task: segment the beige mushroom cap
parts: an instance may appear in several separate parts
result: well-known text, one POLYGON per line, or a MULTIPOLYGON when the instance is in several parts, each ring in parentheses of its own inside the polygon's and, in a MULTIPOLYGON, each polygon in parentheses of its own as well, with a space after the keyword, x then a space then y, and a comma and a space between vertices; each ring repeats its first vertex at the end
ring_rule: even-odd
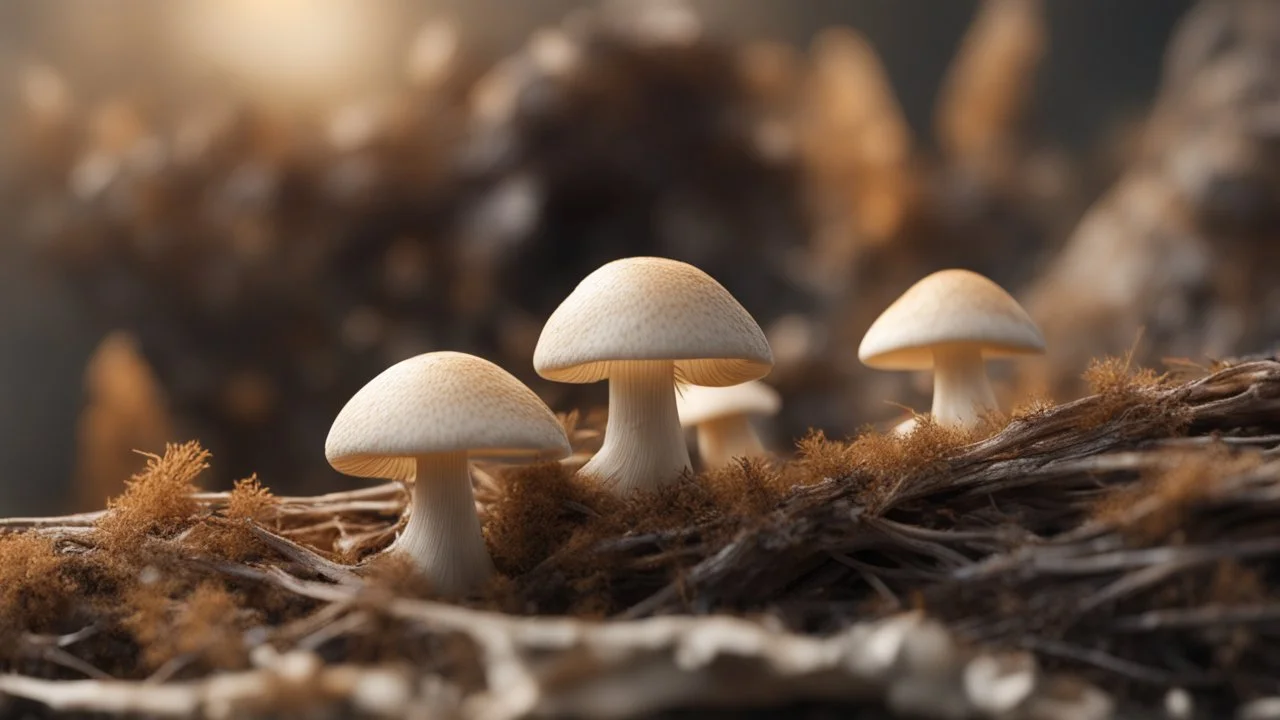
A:
POLYGON ((721 418, 737 415, 773 415, 781 408, 781 397, 775 389, 759 381, 723 387, 680 386, 677 396, 677 407, 681 424, 687 426, 696 425, 721 418))
POLYGON ((1041 332, 1019 304, 1004 290, 986 277, 967 270, 950 269, 934 273, 917 282, 881 314, 865 335, 859 347, 859 359, 869 367, 892 370, 923 370, 933 367, 933 351, 940 346, 975 346, 987 357, 996 357, 1044 353, 1045 342, 1041 332))
POLYGON ((591 383, 610 377, 612 363, 618 361, 673 360, 679 380, 697 385, 718 386, 734 385, 765 376, 773 365, 772 353, 762 330, 753 318, 724 287, 700 269, 668 258, 636 257, 609 262, 586 277, 547 320, 535 350, 534 365, 540 376, 560 382, 591 383))
POLYGON ((459 352, 434 352, 411 357, 388 368, 359 390, 338 413, 325 443, 326 458, 335 469, 347 475, 405 480, 415 476, 415 455, 464 451, 485 456, 562 458, 571 451, 561 423, 539 397, 511 374, 487 360, 459 352))

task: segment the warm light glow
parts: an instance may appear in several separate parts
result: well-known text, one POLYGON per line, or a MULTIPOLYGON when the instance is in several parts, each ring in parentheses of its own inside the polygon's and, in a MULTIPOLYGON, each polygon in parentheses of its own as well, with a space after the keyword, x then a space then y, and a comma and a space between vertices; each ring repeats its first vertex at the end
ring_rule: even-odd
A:
POLYGON ((252 90, 285 99, 310 99, 329 97, 355 89, 375 72, 387 53, 385 37, 389 23, 383 4, 354 0, 192 0, 175 5, 178 38, 183 50, 193 53, 196 59, 226 73, 252 90))

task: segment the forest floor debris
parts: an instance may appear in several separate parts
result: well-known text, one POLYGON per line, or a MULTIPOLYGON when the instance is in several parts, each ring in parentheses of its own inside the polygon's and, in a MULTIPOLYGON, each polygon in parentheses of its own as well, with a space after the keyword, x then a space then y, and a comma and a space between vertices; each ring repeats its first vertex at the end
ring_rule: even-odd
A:
MULTIPOLYGON (((974 434, 954 433, 923 420, 904 438, 869 431, 847 442, 808 436, 792 460, 751 461, 693 477, 660 497, 621 501, 577 482, 568 464, 476 468, 477 501, 500 576, 483 596, 463 605, 439 604, 400 562, 376 556, 394 537, 406 497, 396 483, 313 497, 275 497, 254 477, 223 493, 200 492, 195 485, 211 459, 196 443, 170 446, 102 513, 0 521, 0 695, 35 708, 214 717, 321 706, 363 716, 525 717, 530 715, 632 717, 697 706, 835 703, 931 717, 1110 717, 1116 708, 1158 708, 1175 688, 1218 716, 1280 694, 1280 592, 1280 360, 1265 358, 1223 363, 1176 377, 1130 371, 1123 361, 1099 363, 1088 374, 1095 393, 1078 401, 1019 410, 974 434)), ((597 431, 565 420, 580 449, 598 441, 597 431)))

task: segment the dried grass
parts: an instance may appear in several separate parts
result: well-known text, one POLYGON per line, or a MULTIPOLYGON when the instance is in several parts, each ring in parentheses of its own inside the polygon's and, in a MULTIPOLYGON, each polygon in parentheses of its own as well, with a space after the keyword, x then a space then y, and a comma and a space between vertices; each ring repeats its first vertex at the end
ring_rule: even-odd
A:
POLYGON ((241 669, 247 664, 248 656, 242 637, 255 613, 244 608, 244 599, 229 591, 219 581, 203 581, 188 589, 173 581, 155 581, 136 585, 127 592, 125 606, 132 612, 122 620, 122 626, 131 633, 141 650, 143 666, 152 671, 177 659, 203 665, 205 669, 241 669))

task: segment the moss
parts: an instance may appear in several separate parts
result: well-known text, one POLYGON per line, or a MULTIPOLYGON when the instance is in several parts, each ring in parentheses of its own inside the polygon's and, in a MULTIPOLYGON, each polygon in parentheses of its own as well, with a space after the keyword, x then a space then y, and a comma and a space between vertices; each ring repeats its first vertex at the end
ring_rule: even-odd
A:
MULTIPOLYGON (((1004 426, 999 416, 972 433, 940 427, 924 416, 907 435, 865 432, 842 442, 813 431, 800 442, 796 460, 745 459, 676 482, 660 492, 620 500, 556 462, 504 469, 485 482, 485 536, 499 572, 476 604, 513 613, 607 618, 654 597, 646 612, 777 610, 807 628, 832 627, 893 608, 923 606, 938 615, 1014 624, 1049 638, 1073 627, 1081 599, 1098 591, 1092 579, 1058 586, 1053 578, 1028 581, 1017 577, 947 587, 935 571, 961 555, 976 562, 991 553, 1017 553, 1069 533, 1086 516, 1114 525, 1113 535, 1136 547, 1201 544, 1271 528, 1265 514, 1251 526, 1223 528, 1222 507, 1234 524, 1243 511, 1240 475, 1260 466, 1261 454, 1205 444, 1149 452, 1163 467, 1135 477, 1123 468, 1022 480, 1023 469, 1096 452, 1141 449, 1147 441, 1167 439, 1168 420, 1182 411, 1167 400, 1178 393, 1150 373, 1133 373, 1123 361, 1103 361, 1093 370, 1097 397, 1051 410, 1041 403, 1012 413, 1020 422, 990 444, 979 441, 1004 426), (913 542, 850 520, 856 513, 885 515, 910 535, 908 524, 929 531, 913 542), (1100 404, 1111 405, 1100 431, 1079 431, 1080 418, 1094 418, 1100 404), (966 473, 963 488, 953 484, 953 472, 966 473), (1129 486, 1105 492, 1104 484, 1129 486)), ((393 493, 358 500, 278 501, 255 477, 239 481, 222 506, 190 496, 210 456, 193 443, 153 456, 93 529, 51 536, 25 533, 0 537, 0 638, 22 632, 71 632, 91 624, 98 634, 75 648, 75 656, 119 677, 145 677, 163 665, 191 675, 245 664, 244 631, 252 625, 276 629, 315 610, 320 604, 213 568, 217 565, 277 566, 282 559, 258 541, 244 523, 252 520, 331 557, 339 538, 377 535, 394 526, 401 506, 393 493)), ((404 622, 377 611, 390 596, 431 598, 431 589, 403 558, 376 553, 362 568, 368 590, 355 601, 360 627, 325 647, 349 660, 438 659, 437 639, 404 633, 404 622)), ((1109 616, 1130 616, 1149 610, 1266 603, 1271 569, 1242 562, 1202 565, 1115 601, 1109 616)), ((1225 645, 1222 667, 1251 662, 1261 644, 1247 633, 1225 645)), ((1141 659, 1145 650, 1126 635, 1115 648, 1119 656, 1141 659)), ((0 664, 16 661, 14 642, 0 642, 0 664)), ((1234 383, 1223 392, 1248 400, 1234 383)))
POLYGON ((15 637, 22 633, 59 634, 91 626, 97 631, 91 639, 77 646, 77 657, 120 677, 142 677, 176 657, 201 670, 244 667, 248 658, 242 639, 244 631, 259 618, 281 623, 308 611, 313 604, 257 584, 241 589, 231 577, 211 572, 192 561, 199 556, 230 563, 264 552, 244 526, 243 520, 270 521, 277 500, 253 477, 239 482, 220 515, 203 512, 195 497, 197 476, 208 467, 209 454, 196 443, 169 445, 163 456, 148 455, 147 468, 133 477, 88 535, 75 534, 59 542, 31 531, 0 536, 0 663, 15 661, 22 651, 15 637))
POLYGON ((1090 394, 1102 396, 1130 396, 1159 388, 1165 381, 1166 377, 1148 368, 1134 368, 1132 364, 1132 354, 1121 357, 1112 356, 1092 360, 1082 375, 1090 394))
POLYGON ((658 492, 618 498, 556 464, 511 468, 500 474, 502 494, 489 509, 487 540, 500 572, 519 585, 512 596, 497 592, 489 600, 497 607, 565 612, 594 617, 615 613, 665 584, 676 581, 711 548, 720 547, 753 527, 770 527, 774 515, 798 487, 813 485, 831 477, 853 485, 858 502, 881 503, 901 484, 943 469, 946 461, 957 449, 992 430, 990 426, 971 432, 947 429, 923 417, 915 431, 903 436, 867 432, 849 442, 832 441, 815 431, 800 442, 797 462, 783 462, 760 458, 746 459, 684 479, 658 492), (634 560, 638 552, 649 555, 631 574, 617 571, 634 560))
POLYGON ((25 632, 44 633, 58 630, 72 604, 77 585, 66 576, 63 559, 57 554, 53 541, 30 532, 0 537, 0 648, 13 646, 18 634, 25 632))
POLYGON ((637 588, 665 584, 693 560, 681 558, 681 548, 688 544, 723 542, 740 528, 776 508, 786 494, 786 482, 777 465, 766 460, 745 460, 717 470, 686 478, 658 492, 619 498, 555 464, 512 468, 501 474, 503 494, 491 509, 486 535, 497 567, 507 578, 520 578, 524 590, 499 585, 491 595, 490 602, 502 608, 527 608, 528 604, 550 603, 557 610, 595 618, 620 610, 619 597, 633 598, 614 583, 614 551, 600 551, 604 544, 696 527, 700 533, 683 539, 666 537, 647 579, 636 579, 637 588), (549 562, 555 569, 558 597, 548 597, 539 593, 539 566, 549 562))
POLYGON ((142 651, 142 660, 147 668, 154 670, 173 658, 184 657, 213 669, 237 669, 247 665, 247 652, 241 637, 255 613, 245 610, 242 599, 217 582, 203 581, 188 589, 178 580, 157 580, 149 583, 140 583, 126 593, 126 606, 130 611, 121 624, 133 635, 142 651))
POLYGON ((193 529, 191 541, 193 546, 210 555, 239 562, 263 556, 267 549, 246 524, 247 520, 269 526, 276 518, 277 499, 254 475, 236 482, 220 515, 206 520, 193 529))
POLYGON ((1091 394, 1089 410, 1077 419, 1078 428, 1096 428, 1135 413, 1147 422, 1157 422, 1166 427, 1165 434, 1177 434, 1186 423, 1182 409, 1173 397, 1161 397, 1158 391, 1168 386, 1169 377, 1147 368, 1135 368, 1132 363, 1132 353, 1123 357, 1110 357, 1092 360, 1082 376, 1091 394))
POLYGON ((209 453, 194 442, 167 445, 164 456, 147 454, 147 468, 127 481, 125 493, 109 502, 108 511, 97 524, 99 541, 105 546, 122 551, 136 548, 150 535, 168 537, 189 526, 198 510, 197 504, 192 496, 198 489, 194 481, 208 466, 209 453))
POLYGON ((705 473, 701 479, 714 503, 721 512, 730 516, 749 517, 763 515, 777 508, 787 495, 792 485, 789 481, 792 476, 784 473, 777 463, 761 458, 739 458, 734 463, 705 473))
POLYGON ((1058 405, 1050 398, 1042 395, 1032 395, 1019 402, 1009 413, 1009 422, 1020 421, 1032 421, 1043 416, 1053 409, 1058 405))
POLYGON ((962 447, 990 434, 999 421, 994 419, 974 430, 957 429, 939 425, 927 416, 919 416, 912 430, 906 434, 883 433, 870 428, 849 442, 830 441, 822 432, 812 432, 798 443, 798 456, 801 467, 811 473, 810 481, 817 478, 838 478, 855 484, 855 499, 873 509, 880 507, 900 488, 928 474, 942 471, 947 459, 962 447))
POLYGON ((1093 518, 1117 528, 1133 542, 1144 544, 1160 541, 1181 542, 1187 540, 1182 530, 1188 523, 1190 512, 1209 500, 1219 492, 1221 479, 1257 467, 1262 460, 1257 452, 1235 452, 1224 446, 1217 446, 1194 452, 1171 453, 1161 469, 1145 472, 1138 483, 1120 487, 1106 494, 1094 507, 1093 518))
POLYGON ((384 592, 395 596, 419 598, 430 598, 435 594, 431 585, 418 570, 412 561, 402 555, 384 553, 373 556, 361 569, 361 573, 369 588, 375 592, 384 592))
POLYGON ((580 523, 583 512, 600 512, 591 508, 608 501, 603 494, 579 482, 569 471, 555 462, 505 470, 499 474, 503 492, 493 507, 486 528, 488 542, 500 571, 511 576, 527 572, 565 543, 580 523))
POLYGON ((274 515, 278 501, 271 491, 262 485, 256 475, 235 482, 228 499, 225 516, 232 520, 249 520, 264 522, 274 515))

